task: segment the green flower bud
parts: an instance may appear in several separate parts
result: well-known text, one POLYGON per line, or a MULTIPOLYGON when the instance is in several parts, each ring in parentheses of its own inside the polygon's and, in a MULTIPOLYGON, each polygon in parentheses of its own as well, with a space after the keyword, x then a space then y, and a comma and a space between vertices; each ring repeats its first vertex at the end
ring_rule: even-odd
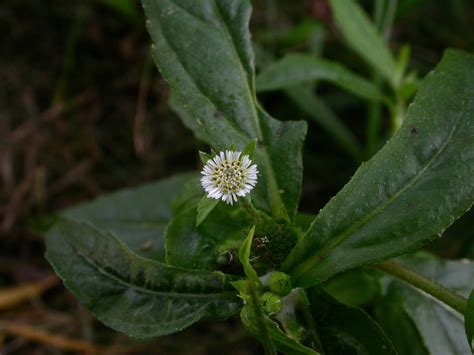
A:
POLYGON ((285 259, 297 241, 297 234, 295 229, 284 220, 264 220, 256 226, 255 232, 252 245, 251 255, 252 265, 258 274, 263 274, 271 270, 277 269, 285 259))
POLYGON ((265 292, 261 297, 263 308, 266 313, 270 315, 274 315, 279 314, 283 306, 281 297, 274 293, 270 292, 265 292))
POLYGON ((290 276, 282 272, 273 272, 275 273, 271 274, 268 280, 268 285, 271 291, 276 294, 283 297, 284 296, 288 295, 291 291, 292 289, 292 285, 290 276))

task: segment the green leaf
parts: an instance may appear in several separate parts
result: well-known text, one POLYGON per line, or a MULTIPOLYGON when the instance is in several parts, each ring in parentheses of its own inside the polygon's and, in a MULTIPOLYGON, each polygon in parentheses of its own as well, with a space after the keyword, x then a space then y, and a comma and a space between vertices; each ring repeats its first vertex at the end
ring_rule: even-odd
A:
POLYGON ((58 275, 62 278, 66 287, 100 320, 108 326, 133 337, 146 338, 172 333, 181 330, 206 316, 226 318, 237 312, 242 303, 228 285, 229 278, 223 273, 191 270, 174 267, 138 256, 111 233, 98 230, 86 223, 69 220, 62 220, 49 232, 46 238, 47 251, 46 256, 58 275))
MULTIPOLYGON (((281 330, 276 322, 264 315, 263 314, 266 328, 278 351, 279 351, 285 354, 302 354, 300 355, 309 354, 317 354, 315 351, 299 343, 297 340, 290 337, 281 330)), ((242 322, 248 331, 258 339, 262 338, 261 330, 254 314, 252 307, 249 305, 245 305, 241 311, 241 318, 242 322)))
POLYGON ((261 176, 251 196, 257 207, 276 216, 293 219, 297 209, 301 187, 302 169, 301 149, 306 131, 306 122, 278 122, 262 110, 256 102, 254 84, 254 58, 248 28, 251 9, 249 1, 203 0, 199 1, 157 0, 142 0, 147 18, 148 29, 153 41, 152 53, 156 63, 166 81, 170 84, 178 109, 182 113, 185 124, 192 128, 196 135, 207 142, 217 151, 222 151, 234 143, 237 150, 242 150, 249 141, 256 138, 258 142, 255 160, 261 176))
POLYGON ((257 145, 257 139, 253 139, 246 145, 242 152, 242 155, 248 155, 250 159, 253 159, 257 145))
POLYGON ((375 26, 370 20, 355 0, 331 0, 330 2, 336 23, 348 45, 360 56, 368 63, 376 69, 390 83, 394 86, 397 73, 397 68, 396 63, 390 51, 386 46, 384 41, 375 26))
POLYGON ((369 81, 358 75, 353 73, 341 65, 324 59, 318 58, 305 54, 289 54, 279 61, 271 65, 258 75, 256 83, 259 92, 281 89, 303 83, 319 80, 328 81, 344 89, 357 96, 367 99, 376 101, 383 100, 384 96, 376 86, 369 81))
POLYGON ((84 203, 74 207, 61 211, 60 216, 88 222, 97 228, 114 234, 123 242, 136 253, 142 256, 160 261, 164 260, 164 231, 173 214, 171 204, 187 184, 198 184, 197 173, 188 173, 161 180, 132 189, 124 189, 101 197, 91 202, 84 203))
MULTIPOLYGON (((380 304, 376 304, 376 314, 381 323, 386 327, 383 322, 384 318, 392 317, 397 308, 409 317, 411 321, 418 331, 424 344, 431 354, 470 354, 470 349, 465 337, 463 315, 451 309, 441 302, 422 291, 392 277, 386 275, 384 296, 380 299, 380 304)), ((474 264, 466 259, 459 261, 449 261, 437 259, 426 253, 420 253, 413 256, 402 257, 398 261, 416 271, 438 282, 442 285, 465 297, 469 295, 474 284, 474 264)), ((387 334, 391 336, 399 331, 403 324, 389 324, 387 328, 387 334)), ((395 335, 394 343, 401 354, 407 345, 400 344, 408 340, 396 338, 400 335, 395 335)), ((419 352, 410 351, 405 354, 419 354, 419 352)))
POLYGON ((216 207, 220 200, 216 199, 211 199, 206 196, 203 196, 203 197, 200 201, 197 208, 196 227, 197 227, 202 223, 212 210, 216 207))
POLYGON ((325 102, 314 94, 312 87, 300 85, 284 89, 285 94, 298 106, 300 110, 309 116, 314 121, 326 130, 334 139, 340 145, 358 162, 361 157, 361 148, 359 143, 354 135, 350 130, 325 102))
POLYGON ((165 232, 166 246, 166 262, 172 265, 192 269, 198 269, 215 270, 221 266, 218 259, 221 254, 232 253, 237 253, 238 248, 246 236, 241 231, 250 224, 248 217, 243 211, 239 211, 235 208, 224 204, 221 204, 213 210, 202 224, 196 227, 197 212, 195 206, 190 205, 188 209, 183 211, 174 217, 169 224, 165 232))
POLYGON ((208 160, 210 160, 212 158, 210 154, 200 151, 199 152, 200 159, 203 164, 206 164, 208 160))
POLYGON ((249 280, 257 285, 261 286, 260 280, 256 272, 250 263, 250 255, 253 237, 255 230, 255 225, 250 230, 240 249, 239 254, 239 259, 244 269, 245 273, 249 280))
POLYGON ((337 301, 324 292, 320 287, 314 287, 308 290, 308 297, 310 302, 312 314, 315 319, 315 324, 324 350, 323 354, 358 354, 362 355, 397 354, 392 344, 378 325, 364 310, 343 304, 337 301))
POLYGON ((371 303, 375 298, 379 296, 382 292, 379 273, 373 270, 361 268, 359 269, 353 269, 337 275, 324 283, 324 287, 327 293, 338 301, 351 306, 362 306, 371 303))
POLYGON ((139 19, 139 14, 135 6, 135 4, 133 0, 100 0, 103 4, 107 6, 129 19, 130 21, 135 22, 139 19))
POLYGON ((471 291, 471 293, 469 297, 465 315, 465 327, 468 343, 470 346, 472 351, 474 352, 474 291, 471 291))
POLYGON ((283 270, 292 276, 294 284, 301 287, 317 284, 344 270, 379 261, 416 249, 434 239, 472 206, 474 199, 474 109, 474 56, 451 50, 446 52, 440 64, 424 81, 400 129, 388 143, 369 161, 360 167, 350 182, 329 202, 317 216, 303 240, 298 243, 283 265, 283 270))
POLYGON ((379 299, 374 306, 375 317, 378 323, 382 328, 386 335, 389 337, 398 353, 398 354, 409 355, 429 355, 428 351, 422 340, 418 330, 415 325, 412 319, 405 311, 398 295, 392 292, 386 294, 383 298, 379 299))

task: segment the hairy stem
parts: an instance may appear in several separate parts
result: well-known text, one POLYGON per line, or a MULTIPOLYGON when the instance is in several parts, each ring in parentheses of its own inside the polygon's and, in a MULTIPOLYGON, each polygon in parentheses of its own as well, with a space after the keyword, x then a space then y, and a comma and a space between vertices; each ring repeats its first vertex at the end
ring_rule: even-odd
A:
POLYGON ((467 300, 463 297, 433 280, 393 260, 388 260, 381 263, 374 265, 376 268, 398 278, 415 287, 424 291, 440 301, 464 315, 467 304, 467 300))

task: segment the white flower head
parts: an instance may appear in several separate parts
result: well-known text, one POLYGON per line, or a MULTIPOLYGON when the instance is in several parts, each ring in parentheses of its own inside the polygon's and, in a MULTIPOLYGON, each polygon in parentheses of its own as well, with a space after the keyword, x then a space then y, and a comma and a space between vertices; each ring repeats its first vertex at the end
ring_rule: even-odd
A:
POLYGON ((248 155, 242 155, 241 152, 228 150, 225 153, 221 152, 213 158, 208 160, 201 171, 202 176, 201 183, 209 198, 220 199, 231 205, 237 201, 237 197, 243 197, 253 189, 257 182, 257 166, 253 164, 248 155))

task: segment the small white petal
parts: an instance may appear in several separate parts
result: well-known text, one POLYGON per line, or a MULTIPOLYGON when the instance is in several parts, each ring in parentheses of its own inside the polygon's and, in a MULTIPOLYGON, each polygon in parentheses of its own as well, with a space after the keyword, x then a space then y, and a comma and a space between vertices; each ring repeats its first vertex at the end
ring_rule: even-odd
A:
POLYGON ((211 159, 209 159, 202 169, 200 181, 209 198, 219 199, 231 205, 238 201, 238 197, 243 197, 251 191, 257 183, 258 175, 257 165, 253 164, 248 155, 244 155, 240 152, 231 150, 226 150, 225 152, 221 152, 211 159))

